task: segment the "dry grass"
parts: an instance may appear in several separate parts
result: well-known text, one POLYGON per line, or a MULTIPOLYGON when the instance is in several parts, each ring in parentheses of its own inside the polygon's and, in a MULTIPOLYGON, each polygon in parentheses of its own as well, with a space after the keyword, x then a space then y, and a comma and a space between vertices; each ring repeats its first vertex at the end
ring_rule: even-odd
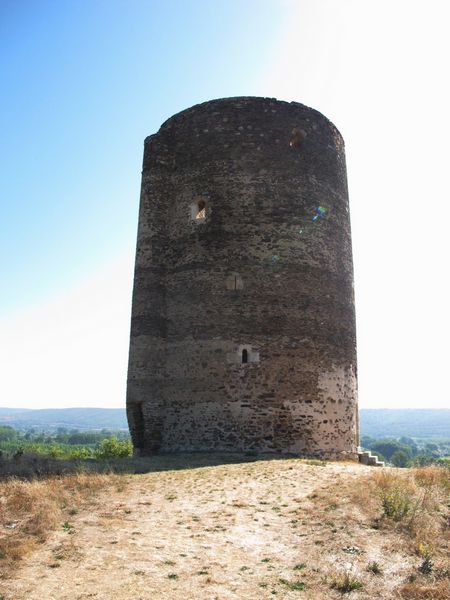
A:
POLYGON ((420 548, 427 548, 429 553, 433 553, 438 550, 443 541, 449 540, 449 513, 448 508, 450 485, 449 470, 438 467, 424 467, 419 469, 401 470, 388 469, 374 473, 369 490, 375 499, 380 502, 382 511, 379 522, 382 526, 395 527, 404 532, 415 550, 420 553, 420 548))
POLYGON ((366 598, 425 600, 448 598, 449 575, 445 563, 448 552, 448 472, 438 468, 377 470, 353 464, 313 462, 294 459, 248 461, 244 456, 230 464, 218 464, 224 457, 156 457, 140 465, 145 474, 129 476, 80 475, 26 483, 11 481, 8 488, 11 501, 3 501, 1 520, 20 522, 20 527, 6 532, 25 544, 38 548, 8 582, 5 600, 25 600, 89 598, 196 600, 219 598, 223 600, 285 599, 336 600, 347 596, 354 600, 366 598), (426 558, 432 566, 430 573, 418 570, 426 558), (57 531, 42 545, 52 526, 57 531))
POLYGON ((71 514, 92 501, 98 491, 104 487, 114 485, 117 475, 79 473, 60 477, 55 477, 41 480, 25 481, 13 479, 0 483, 0 522, 2 526, 0 533, 0 572, 2 576, 10 573, 17 563, 40 544, 44 543, 55 528, 64 524, 71 514))
POLYGON ((448 580, 443 580, 435 582, 426 582, 426 581, 407 583, 402 586, 399 591, 400 597, 405 600, 448 600, 450 597, 450 584, 448 580))

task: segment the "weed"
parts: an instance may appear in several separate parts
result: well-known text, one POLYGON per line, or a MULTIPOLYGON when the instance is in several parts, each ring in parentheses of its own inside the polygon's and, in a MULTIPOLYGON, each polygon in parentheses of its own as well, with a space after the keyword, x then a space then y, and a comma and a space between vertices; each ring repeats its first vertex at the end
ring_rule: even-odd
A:
POLYGON ((245 566, 242 566, 239 570, 242 572, 249 570, 249 567, 245 566))
POLYGON ((178 575, 174 573, 170 573, 167 575, 168 579, 172 580, 176 580, 178 579, 178 575))
POLYGON ((362 583, 354 577, 348 572, 343 575, 339 575, 335 576, 332 580, 331 587, 337 590, 342 593, 349 593, 355 590, 361 589, 364 587, 362 583))
MULTIPOLYGON (((426 467, 402 472, 382 471, 375 474, 372 479, 373 487, 368 486, 368 489, 378 495, 381 501, 383 514, 377 523, 377 528, 392 522, 397 526, 408 533, 415 546, 418 541, 426 544, 430 549, 434 549, 446 524, 446 506, 450 484, 447 470, 439 467, 426 467)), ((425 570, 430 567, 428 560, 424 565, 425 570)))
POLYGON ((63 529, 68 532, 74 529, 74 526, 72 524, 67 521, 65 521, 62 526, 63 529))
POLYGON ((170 560, 165 560, 162 562, 166 565, 170 566, 174 566, 176 563, 174 561, 170 560))
POLYGON ((382 570, 378 562, 374 561, 370 563, 367 566, 366 570, 376 575, 380 575, 382 574, 382 570))
POLYGON ((300 571, 298 570, 302 570, 307 567, 305 563, 297 563, 293 568, 293 570, 300 571))
POLYGON ((418 569, 421 573, 426 575, 431 573, 433 569, 433 563, 430 557, 426 557, 422 562, 418 569))
POLYGON ((294 581, 292 582, 287 580, 283 578, 279 578, 279 582, 286 586, 287 588, 293 591, 301 591, 305 589, 306 585, 304 582, 298 581, 294 581))
POLYGON ((431 573, 433 569, 433 562, 431 558, 430 548, 425 544, 420 543, 419 546, 419 553, 423 560, 421 564, 418 569, 422 574, 427 575, 431 573))

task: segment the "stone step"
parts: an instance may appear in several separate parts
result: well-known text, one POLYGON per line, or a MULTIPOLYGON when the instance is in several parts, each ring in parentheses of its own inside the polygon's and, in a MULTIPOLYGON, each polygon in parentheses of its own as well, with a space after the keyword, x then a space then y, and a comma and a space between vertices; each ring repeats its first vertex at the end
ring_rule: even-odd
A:
POLYGON ((383 461, 378 460, 378 457, 376 455, 372 455, 370 451, 364 451, 360 449, 358 452, 359 463, 370 466, 383 467, 386 465, 383 461))

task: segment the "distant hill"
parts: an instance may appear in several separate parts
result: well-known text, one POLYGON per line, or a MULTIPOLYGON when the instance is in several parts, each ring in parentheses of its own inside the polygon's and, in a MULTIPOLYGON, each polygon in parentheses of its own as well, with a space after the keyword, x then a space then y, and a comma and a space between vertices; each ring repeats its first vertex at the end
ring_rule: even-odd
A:
POLYGON ((24 409, 0 408, 0 425, 9 425, 17 429, 28 429, 33 428, 37 429, 52 430, 61 427, 69 429, 91 430, 106 429, 128 429, 125 409, 85 408, 41 409, 24 409))
POLYGON ((376 438, 385 437, 399 437, 403 436, 419 438, 450 438, 450 409, 360 409, 360 429, 361 435, 368 435, 376 438))
MULTIPOLYGON (((91 430, 106 429, 128 429, 125 409, 85 408, 43 409, 38 410, 28 409, 0 408, 0 425, 10 425, 18 429, 37 429, 52 430, 62 427, 69 429, 91 430)), ((404 436, 420 438, 450 438, 450 409, 360 409, 360 423, 361 435, 367 435, 378 438, 383 437, 399 437, 404 436)))

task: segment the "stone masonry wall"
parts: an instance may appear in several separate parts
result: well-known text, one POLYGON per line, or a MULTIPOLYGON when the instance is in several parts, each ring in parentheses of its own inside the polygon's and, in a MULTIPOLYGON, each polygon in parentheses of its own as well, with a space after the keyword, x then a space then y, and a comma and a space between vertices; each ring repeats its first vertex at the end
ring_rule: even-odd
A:
POLYGON ((279 452, 331 458, 356 456, 357 433, 356 351, 351 242, 343 139, 333 125, 318 112, 300 104, 283 102, 274 99, 245 97, 217 100, 197 105, 170 118, 145 143, 132 315, 127 405, 131 434, 137 453, 146 454, 156 451, 209 450, 279 452))

